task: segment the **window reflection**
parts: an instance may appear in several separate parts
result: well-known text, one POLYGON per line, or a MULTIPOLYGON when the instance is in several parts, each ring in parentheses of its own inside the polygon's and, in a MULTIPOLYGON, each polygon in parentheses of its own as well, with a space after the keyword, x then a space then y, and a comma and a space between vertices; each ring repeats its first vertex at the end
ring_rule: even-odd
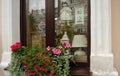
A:
POLYGON ((27 45, 30 47, 43 47, 41 48, 45 47, 45 37, 46 39, 45 28, 46 25, 45 20, 45 0, 26 0, 26 2, 27 6, 26 4, 27 12, 27 43, 28 41, 27 45))
POLYGON ((55 27, 55 31, 57 36, 56 37, 56 42, 59 42, 64 40, 62 39, 68 40, 72 45, 71 54, 74 55, 76 63, 77 62, 87 62, 87 36, 86 37, 87 33, 88 19, 87 20, 88 16, 88 0, 55 0, 55 27), (82 45, 86 44, 85 45, 85 46, 82 45))

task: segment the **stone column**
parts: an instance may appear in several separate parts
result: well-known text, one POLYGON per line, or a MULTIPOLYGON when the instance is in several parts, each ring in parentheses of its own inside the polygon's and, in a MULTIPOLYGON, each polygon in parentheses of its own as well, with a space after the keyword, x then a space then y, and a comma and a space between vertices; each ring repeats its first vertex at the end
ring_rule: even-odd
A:
POLYGON ((2 1, 0 0, 0 61, 1 61, 2 49, 2 1))
POLYGON ((12 22, 11 16, 11 12, 12 14, 11 9, 11 0, 2 0, 2 58, 0 66, 5 67, 7 66, 10 61, 11 58, 10 53, 11 55, 10 46, 12 43, 12 27, 11 20, 12 22))
POLYGON ((2 0, 2 59, 0 65, 0 66, 4 68, 4 67, 8 66, 9 62, 10 64, 11 58, 11 51, 10 47, 12 44, 13 43, 19 41, 20 41, 20 30, 19 32, 20 28, 19 24, 20 26, 19 20, 20 22, 19 18, 20 20, 20 13, 19 9, 20 11, 20 5, 19 7, 20 3, 20 0, 2 0))
POLYGON ((93 74, 93 76, 118 76, 118 74, 113 65, 113 56, 111 48, 111 0, 91 0, 91 59, 90 57, 91 61, 91 65, 90 67, 93 74))

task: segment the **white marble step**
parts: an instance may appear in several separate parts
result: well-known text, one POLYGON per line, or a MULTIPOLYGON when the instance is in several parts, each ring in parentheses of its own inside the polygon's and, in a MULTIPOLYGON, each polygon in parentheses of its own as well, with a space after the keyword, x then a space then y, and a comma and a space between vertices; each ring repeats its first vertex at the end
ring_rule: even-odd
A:
POLYGON ((8 66, 11 60, 11 52, 3 52, 2 57, 2 59, 0 65, 1 68, 4 68, 8 66))

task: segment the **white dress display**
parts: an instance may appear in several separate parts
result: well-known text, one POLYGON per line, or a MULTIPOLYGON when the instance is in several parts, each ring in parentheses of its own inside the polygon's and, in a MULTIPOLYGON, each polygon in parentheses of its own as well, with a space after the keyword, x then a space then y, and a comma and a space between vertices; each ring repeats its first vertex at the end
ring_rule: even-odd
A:
POLYGON ((61 9, 60 14, 60 20, 72 20, 73 19, 72 15, 72 11, 70 7, 67 7, 67 5, 63 5, 65 6, 61 9))

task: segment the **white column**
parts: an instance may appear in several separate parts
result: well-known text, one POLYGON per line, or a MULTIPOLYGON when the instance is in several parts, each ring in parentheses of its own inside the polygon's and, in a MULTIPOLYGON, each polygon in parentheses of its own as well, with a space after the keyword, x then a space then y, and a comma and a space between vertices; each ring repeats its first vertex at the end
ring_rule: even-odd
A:
POLYGON ((11 9, 11 0, 2 0, 2 43, 3 47, 2 48, 4 52, 9 52, 10 50, 10 46, 12 42, 12 27, 11 20, 12 22, 11 16, 11 12, 12 14, 11 9))
POLYGON ((6 67, 4 66, 8 65, 9 61, 10 62, 11 57, 10 54, 11 56, 10 46, 12 43, 12 25, 11 20, 12 22, 11 16, 11 12, 12 14, 11 9, 11 0, 2 0, 2 58, 0 66, 6 67))
POLYGON ((17 41, 20 41, 20 35, 19 28, 20 30, 19 26, 19 22, 20 16, 19 18, 20 12, 19 14, 20 10, 19 12, 20 9, 19 4, 20 6, 19 0, 2 0, 2 59, 0 65, 0 66, 4 68, 4 67, 8 66, 9 62, 10 64, 11 58, 11 51, 10 47, 12 44, 13 43, 17 41))
POLYGON ((20 41, 20 0, 11 0, 12 2, 12 43, 14 43, 20 41))
POLYGON ((118 76, 118 74, 114 67, 113 66, 113 55, 111 51, 111 0, 91 0, 91 68, 90 66, 92 73, 93 71, 93 76, 118 76))

